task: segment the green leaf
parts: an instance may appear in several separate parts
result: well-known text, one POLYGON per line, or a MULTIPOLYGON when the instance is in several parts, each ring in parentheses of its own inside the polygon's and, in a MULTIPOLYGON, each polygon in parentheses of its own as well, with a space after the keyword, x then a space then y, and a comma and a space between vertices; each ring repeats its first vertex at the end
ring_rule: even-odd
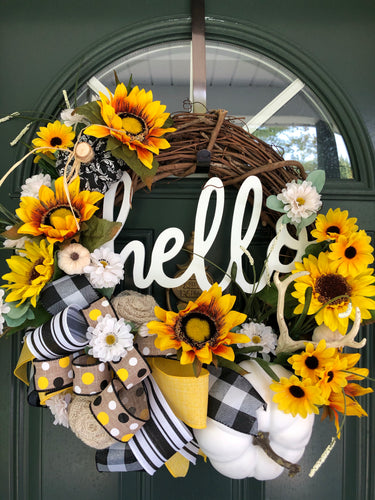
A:
POLYGON ((312 287, 307 287, 305 293, 305 300, 304 307, 302 313, 298 316, 298 320, 297 321, 293 327, 290 333, 290 334, 293 338, 293 333, 298 331, 303 323, 307 315, 307 313, 309 309, 312 297, 312 287))
POLYGON ((195 377, 198 378, 201 372, 202 368, 202 364, 200 360, 196 357, 195 357, 193 362, 192 365, 193 370, 194 374, 195 377))
POLYGON ((278 212, 285 213, 284 203, 280 200, 278 199, 276 195, 269 195, 266 201, 266 206, 270 209, 278 212))
POLYGON ((99 218, 94 215, 90 220, 86 222, 87 229, 81 233, 80 241, 82 245, 86 247, 91 252, 100 247, 105 243, 111 240, 118 232, 121 229, 122 225, 120 222, 114 222, 99 218))
POLYGON ((54 281, 60 278, 64 275, 64 273, 58 266, 58 262, 57 253, 58 253, 57 250, 54 254, 54 272, 52 277, 50 281, 54 281))
POLYGON ((260 352, 264 349, 263 348, 262 346, 248 346, 250 347, 238 348, 236 350, 236 354, 237 352, 240 354, 244 354, 256 352, 260 352))
POLYGON ((38 166, 48 169, 48 165, 50 167, 56 172, 55 166, 56 162, 56 158, 50 158, 49 156, 42 152, 38 152, 36 153, 40 158, 40 159, 38 163, 38 166))
POLYGON ((156 173, 159 165, 155 158, 153 160, 152 169, 147 168, 139 159, 135 151, 132 151, 124 145, 122 147, 111 150, 112 155, 117 158, 121 159, 126 162, 129 167, 133 170, 150 189, 152 183, 152 179, 156 173))
POLYGON ((7 328, 5 332, 6 336, 9 336, 21 330, 28 328, 36 328, 44 324, 51 319, 52 315, 50 315, 39 303, 36 308, 30 308, 27 313, 24 322, 18 325, 10 325, 7 320, 8 326, 12 328, 7 328))
POLYGON ((74 109, 76 113, 84 116, 89 120, 91 124, 98 124, 105 125, 105 123, 102 117, 100 107, 97 101, 93 101, 93 102, 88 103, 78 107, 74 109))
POLYGON ((317 214, 315 212, 308 217, 304 219, 302 219, 300 223, 296 224, 296 228, 297 234, 298 236, 299 234, 304 227, 306 227, 314 222, 316 218, 317 214))
POLYGON ((316 189, 319 194, 321 192, 323 188, 325 183, 325 179, 326 175, 325 176, 325 171, 321 170, 314 170, 308 175, 306 180, 311 182, 313 186, 315 186, 316 189))
MULTIPOLYGON (((26 317, 27 312, 31 307, 31 306, 30 302, 24 302, 24 303, 17 306, 18 302, 8 302, 7 304, 10 308, 9 312, 5 314, 3 314, 5 320, 8 325, 10 325, 10 322, 18 321, 21 319, 26 317)), ((20 322, 24 321, 24 319, 20 322)), ((13 325, 11 326, 15 326, 17 325, 13 325)), ((16 323, 19 324, 21 323, 16 323)))
POLYGON ((41 153, 38 153, 39 156, 42 156, 48 158, 48 162, 46 158, 41 158, 38 162, 38 167, 41 172, 45 174, 49 174, 50 175, 52 179, 57 179, 60 175, 55 165, 55 161, 51 159, 45 155, 41 153))
POLYGON ((222 367, 227 368, 243 376, 249 373, 236 363, 227 359, 217 356, 218 366, 222 367))
POLYGON ((289 218, 287 214, 285 214, 281 219, 282 224, 285 224, 292 223, 290 218, 289 218))
POLYGON ((233 262, 230 273, 231 279, 234 282, 236 282, 237 270, 237 266, 236 262, 233 262))
POLYGON ((109 288, 105 288, 97 289, 98 293, 102 295, 108 299, 109 300, 110 300, 113 294, 115 287, 111 287, 109 288))
POLYGON ((262 358, 252 358, 252 360, 256 361, 261 367, 274 381, 278 382, 281 380, 280 379, 277 375, 272 369, 269 363, 267 362, 262 358))
POLYGON ((126 87, 128 94, 130 93, 133 87, 133 75, 131 74, 130 76, 127 84, 126 87))
POLYGON ((3 205, 0 202, 0 212, 5 219, 11 224, 13 225, 19 223, 19 219, 3 205))
POLYGON ((311 244, 306 247, 304 257, 309 256, 307 255, 312 255, 316 257, 322 252, 324 252, 328 250, 329 249, 329 245, 330 243, 326 241, 322 241, 324 242, 315 242, 311 244))
MULTIPOLYGON (((119 140, 112 136, 109 136, 107 140, 106 151, 110 151, 111 152, 116 149, 120 148, 120 149, 122 148, 122 144, 119 140)), ((133 153, 135 153, 134 150, 133 153)))
POLYGON ((161 128, 171 128, 175 125, 174 124, 173 120, 171 116, 169 116, 161 128))
POLYGON ((290 352, 280 352, 276 357, 273 362, 275 364, 281 365, 287 368, 290 368, 290 365, 287 360, 290 357, 294 354, 290 352))
POLYGON ((116 86, 122 83, 119 79, 117 74, 116 70, 113 71, 114 75, 115 81, 116 86))

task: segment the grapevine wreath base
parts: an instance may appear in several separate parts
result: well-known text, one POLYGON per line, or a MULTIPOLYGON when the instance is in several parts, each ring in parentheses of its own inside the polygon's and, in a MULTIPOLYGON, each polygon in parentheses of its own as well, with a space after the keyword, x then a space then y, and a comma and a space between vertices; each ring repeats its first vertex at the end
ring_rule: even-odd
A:
MULTIPOLYGON (((14 249, 0 299, 0 325, 4 336, 25 331, 15 375, 28 385, 28 403, 51 409, 55 424, 66 426, 88 446, 96 449, 97 471, 144 471, 152 475, 165 465, 174 477, 183 477, 202 454, 218 472, 230 478, 254 477, 260 480, 274 479, 286 468, 291 476, 299 471, 298 463, 310 439, 315 413, 334 418, 336 430, 330 449, 341 434, 340 414, 366 416, 356 398, 372 391, 355 382, 366 379, 369 370, 356 367, 361 354, 346 354, 343 347, 362 348, 367 340, 355 341, 361 323, 371 321, 375 310, 372 248, 367 234, 341 209, 318 215, 325 174, 319 170, 306 175, 299 162, 286 161, 269 145, 249 134, 222 110, 202 114, 178 113, 172 119, 150 92, 118 83, 114 93, 101 94, 99 100, 62 112, 61 119, 40 127, 30 148, 40 172, 26 180, 21 189, 20 204, 14 215, 2 206, 4 247, 14 249), (185 237, 179 228, 166 228, 155 240, 148 271, 144 269, 145 250, 141 241, 129 241, 119 254, 114 252, 114 240, 125 225, 134 192, 170 176, 184 177, 195 172, 203 167, 209 174, 198 201, 190 263, 174 277, 166 276, 163 265, 181 252, 185 237), (219 284, 206 275, 205 257, 215 240, 225 204, 224 186, 238 187, 230 231, 230 262, 219 284), (151 296, 132 290, 121 290, 125 260, 134 253, 133 281, 140 291, 155 283, 168 290, 196 282, 187 302, 175 311, 162 309, 151 296), (250 246, 260 221, 276 228, 259 277, 256 273, 250 246), (215 198, 215 209, 209 227, 205 229, 210 198, 215 198), (251 220, 244 226, 244 215, 250 200, 251 220), (288 248, 294 256, 287 264, 281 255, 288 248), (246 258, 251 269, 249 277, 242 267, 246 258)), ((311 473, 317 471, 329 449, 311 473)))

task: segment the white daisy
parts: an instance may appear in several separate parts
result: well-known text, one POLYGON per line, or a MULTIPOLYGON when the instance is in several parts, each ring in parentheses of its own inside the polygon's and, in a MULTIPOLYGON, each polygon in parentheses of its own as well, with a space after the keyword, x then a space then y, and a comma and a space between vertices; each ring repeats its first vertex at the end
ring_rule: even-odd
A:
POLYGON ((287 215, 291 220, 293 222, 300 223, 302 219, 306 219, 319 210, 322 206, 321 197, 314 186, 313 186, 311 181, 303 181, 302 183, 298 183, 294 180, 291 182, 286 184, 286 188, 283 189, 281 193, 277 195, 277 199, 284 203, 284 208, 287 215))
POLYGON ((5 320, 3 316, 3 314, 6 314, 10 312, 10 306, 4 303, 3 300, 4 293, 5 293, 3 289, 0 289, 0 336, 1 336, 3 331, 3 327, 5 320))
POLYGON ((85 267, 84 271, 91 284, 95 288, 110 288, 116 286, 124 277, 123 264, 121 260, 120 255, 113 252, 108 247, 102 247, 95 250, 91 255, 91 264, 85 267))
POLYGON ((99 316, 96 327, 88 327, 86 336, 89 341, 89 354, 100 360, 101 362, 118 361, 124 356, 127 351, 127 349, 133 347, 133 334, 131 334, 131 325, 122 318, 118 320, 108 314, 104 316, 99 316))
POLYGON ((77 274, 81 274, 84 272, 84 268, 90 264, 91 258, 89 250, 80 244, 76 243, 72 243, 63 249, 59 251, 57 255, 58 263, 58 267, 62 270, 69 275, 77 274))
POLYGON ((45 185, 50 188, 51 184, 51 178, 49 174, 44 174, 40 173, 33 176, 25 180, 25 184, 21 186, 21 197, 26 197, 24 196, 33 197, 39 199, 39 192, 41 185, 45 185))
POLYGON ((52 414, 55 418, 54 425, 61 425, 65 427, 69 428, 68 409, 71 399, 71 394, 70 393, 66 394, 58 394, 48 399, 45 404, 50 410, 52 414))
MULTIPOLYGON (((250 340, 248 343, 238 344, 238 348, 243 348, 252 346, 261 347, 263 348, 261 352, 262 355, 270 353, 275 355, 275 351, 277 344, 277 335, 273 332, 271 327, 267 326, 262 323, 258 323, 250 321, 241 325, 241 329, 237 332, 248 336, 250 340)), ((248 353, 249 357, 257 357, 257 351, 252 353, 248 353)))
POLYGON ((89 123, 87 119, 82 115, 77 114, 74 109, 70 108, 64 110, 60 113, 61 119, 67 127, 68 126, 72 126, 79 123, 83 123, 87 124, 89 123))

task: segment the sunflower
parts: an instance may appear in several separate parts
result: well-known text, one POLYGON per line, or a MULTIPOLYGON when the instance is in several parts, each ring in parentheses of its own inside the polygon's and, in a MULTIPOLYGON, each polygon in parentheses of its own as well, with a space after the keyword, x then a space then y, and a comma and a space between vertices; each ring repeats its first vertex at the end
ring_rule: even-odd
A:
POLYGON ((368 376, 369 370, 366 368, 354 367, 360 359, 361 355, 360 353, 339 353, 338 355, 340 359, 345 361, 346 365, 346 376, 348 381, 355 380, 362 380, 368 376))
POLYGON ((47 153, 54 153, 57 149, 62 148, 66 149, 74 146, 73 141, 75 134, 71 127, 67 127, 66 125, 61 123, 61 122, 57 120, 53 123, 48 123, 46 127, 40 127, 39 131, 37 132, 38 138, 35 138, 32 142, 35 148, 46 148, 45 150, 41 150, 38 152, 47 153))
POLYGON ((338 270, 346 273, 350 273, 354 274, 359 273, 375 260, 372 253, 374 248, 370 245, 371 239, 363 229, 358 232, 352 233, 348 238, 344 236, 339 236, 337 240, 329 246, 330 250, 329 258, 337 262, 338 264, 338 270))
POLYGON ((39 244, 35 242, 25 242, 25 256, 13 255, 7 262, 11 272, 2 276, 2 279, 11 282, 2 286, 10 291, 6 298, 6 302, 15 302, 20 301, 18 305, 29 299, 33 307, 36 307, 36 301, 41 291, 48 281, 52 278, 54 270, 53 248, 53 244, 47 245, 46 240, 42 240, 39 244))
POLYGON ((216 282, 208 291, 204 291, 195 302, 189 302, 186 308, 178 313, 163 310, 159 307, 155 307, 155 315, 161 321, 152 321, 148 323, 149 334, 158 334, 154 344, 162 351, 171 348, 182 350, 180 364, 190 364, 197 358, 201 363, 211 363, 213 354, 234 361, 234 353, 229 344, 245 343, 249 341, 247 335, 237 334, 229 331, 246 320, 246 315, 232 310, 236 297, 227 294, 223 296, 220 288, 216 282))
POLYGON ((296 354, 290 357, 288 361, 292 366, 295 373, 303 378, 310 378, 313 383, 318 382, 319 378, 317 372, 325 367, 329 361, 331 361, 337 352, 335 348, 326 348, 326 343, 325 339, 322 339, 315 349, 312 343, 307 344, 304 352, 300 354, 296 354))
POLYGON ((320 379, 318 385, 320 388, 324 399, 328 400, 332 392, 337 393, 341 392, 343 387, 344 387, 348 384, 347 379, 347 374, 345 371, 347 368, 347 362, 343 359, 338 356, 327 364, 325 368, 317 372, 320 379))
POLYGON ((72 209, 70 207, 64 185, 64 177, 59 177, 55 183, 55 192, 50 188, 44 185, 39 189, 39 199, 31 197, 22 197, 20 206, 16 211, 17 215, 24 223, 17 231, 21 234, 27 234, 35 236, 45 235, 50 243, 58 241, 61 242, 74 236, 79 230, 79 226, 80 222, 89 220, 98 208, 94 204, 98 201, 103 198, 103 194, 97 192, 79 191, 80 178, 78 177, 69 184, 68 188, 72 209))
POLYGON ((315 319, 318 325, 324 324, 333 331, 338 330, 344 336, 348 328, 349 319, 355 320, 356 307, 359 307, 363 319, 371 318, 370 310, 375 309, 375 302, 371 297, 375 296, 373 269, 368 269, 356 276, 337 271, 338 264, 329 259, 328 252, 321 252, 317 258, 312 255, 303 259, 303 263, 295 263, 296 269, 292 272, 309 271, 309 275, 303 276, 295 280, 295 290, 292 294, 300 303, 294 310, 294 314, 301 314, 304 308, 306 288, 311 287, 313 293, 308 311, 308 315, 315 315, 315 319), (346 314, 351 302, 352 308, 350 314, 346 314))
POLYGON ((348 218, 348 211, 342 211, 338 208, 334 210, 329 209, 326 216, 319 214, 316 220, 316 229, 311 231, 311 235, 319 241, 332 240, 337 240, 340 235, 348 236, 359 229, 355 224, 357 220, 356 218, 348 218))
POLYGON ((340 439, 340 429, 338 416, 338 412, 350 416, 355 416, 359 417, 368 416, 366 412, 354 397, 359 396, 373 392, 372 388, 365 388, 357 384, 350 383, 346 385, 342 391, 338 392, 332 392, 329 398, 327 405, 334 413, 336 430, 340 439))
POLYGON ((280 382, 275 382, 270 385, 270 389, 277 393, 273 397, 272 401, 278 404, 278 409, 286 413, 291 413, 295 417, 298 413, 302 418, 306 418, 308 414, 314 413, 318 414, 319 410, 317 406, 323 404, 323 400, 319 387, 311 383, 311 379, 306 379, 302 381, 293 374, 288 380, 286 377, 281 377, 280 382))
POLYGON ((162 138, 165 133, 175 131, 175 128, 162 128, 170 113, 164 113, 166 106, 161 105, 159 101, 153 101, 152 91, 141 90, 136 86, 128 93, 125 85, 121 83, 116 87, 114 95, 109 91, 110 99, 100 92, 101 102, 97 101, 101 110, 101 115, 107 126, 101 125, 91 125, 85 130, 86 134, 99 138, 106 137, 110 135, 136 153, 138 158, 148 169, 152 169, 153 154, 158 154, 160 149, 167 149, 170 145, 167 140, 162 138))

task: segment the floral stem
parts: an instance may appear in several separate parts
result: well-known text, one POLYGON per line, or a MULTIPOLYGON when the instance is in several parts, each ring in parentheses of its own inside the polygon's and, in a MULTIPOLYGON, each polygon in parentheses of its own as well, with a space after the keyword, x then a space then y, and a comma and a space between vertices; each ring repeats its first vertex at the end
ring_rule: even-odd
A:
POLYGON ((261 448, 267 455, 270 458, 278 464, 285 468, 289 470, 289 476, 292 477, 297 474, 300 470, 300 465, 288 461, 277 454, 273 451, 270 445, 269 434, 268 432, 259 431, 257 435, 253 437, 253 444, 261 447, 261 448))

